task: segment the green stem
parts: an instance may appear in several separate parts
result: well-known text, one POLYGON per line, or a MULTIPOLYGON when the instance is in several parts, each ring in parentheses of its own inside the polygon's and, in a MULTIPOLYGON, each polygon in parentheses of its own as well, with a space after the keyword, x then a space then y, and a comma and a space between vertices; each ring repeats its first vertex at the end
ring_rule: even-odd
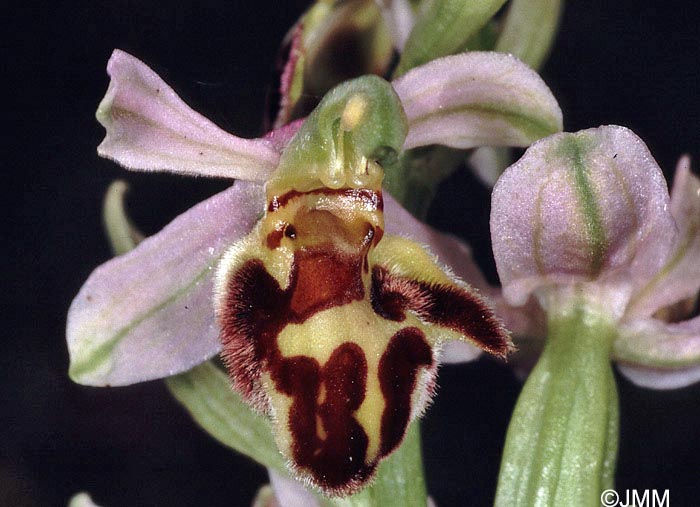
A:
POLYGON ((611 345, 616 333, 611 323, 582 306, 550 316, 547 344, 535 368, 525 384, 514 411, 508 431, 496 495, 495 507, 599 506, 601 492, 613 484, 619 427, 619 413, 616 386, 610 362, 611 345))

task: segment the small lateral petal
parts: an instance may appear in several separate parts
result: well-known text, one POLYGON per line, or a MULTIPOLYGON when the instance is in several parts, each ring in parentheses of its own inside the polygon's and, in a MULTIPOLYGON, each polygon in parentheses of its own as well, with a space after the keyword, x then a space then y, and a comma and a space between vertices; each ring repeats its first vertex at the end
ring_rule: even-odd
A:
POLYGON ((268 132, 264 137, 264 139, 270 142, 278 152, 282 152, 293 138, 301 126, 302 126, 306 118, 302 118, 291 122, 281 127, 268 132))
POLYGON ((700 290, 700 179, 690 172, 690 158, 685 156, 678 162, 671 193, 670 209, 678 229, 673 251, 666 264, 640 289, 629 310, 629 315, 646 317, 663 308, 680 301, 697 295, 700 290))
POLYGON ((72 303, 68 314, 67 339, 70 358, 70 376, 76 382, 89 385, 124 385, 171 375, 188 369, 217 353, 220 347, 211 298, 215 267, 225 248, 250 230, 264 206, 262 188, 257 184, 237 182, 233 187, 199 204, 177 218, 157 234, 145 240, 135 249, 100 266, 93 272, 72 303))
POLYGON ((658 390, 666 390, 677 389, 685 387, 700 381, 700 365, 692 367, 674 370, 665 369, 657 369, 619 364, 617 366, 619 372, 626 378, 634 384, 640 387, 658 390))
POLYGON ((513 56, 492 52, 470 52, 438 59, 414 69, 394 82, 394 86, 401 100, 409 122, 409 132, 403 148, 412 148, 425 145, 438 144, 466 150, 478 146, 526 146, 540 138, 562 130, 562 113, 556 100, 547 86, 536 73, 513 56))
POLYGON ((663 370, 683 369, 687 367, 700 365, 700 315, 690 320, 677 323, 668 323, 655 319, 633 320, 620 326, 619 335, 613 346, 613 358, 625 364, 634 365, 663 370))
POLYGON ((288 123, 292 117, 293 110, 302 95, 303 76, 304 49, 302 46, 302 39, 304 28, 303 23, 299 23, 291 29, 286 38, 286 42, 289 46, 289 52, 287 60, 280 76, 280 97, 279 108, 275 122, 275 126, 279 127, 288 123))
POLYGON ((280 155, 272 144, 263 139, 243 139, 227 133, 207 119, 187 106, 167 84, 152 70, 138 59, 120 50, 115 50, 110 58, 107 69, 111 79, 108 90, 97 111, 97 118, 107 131, 106 137, 98 148, 98 155, 111 159, 129 169, 151 171, 166 171, 182 174, 264 181, 275 168, 280 155))

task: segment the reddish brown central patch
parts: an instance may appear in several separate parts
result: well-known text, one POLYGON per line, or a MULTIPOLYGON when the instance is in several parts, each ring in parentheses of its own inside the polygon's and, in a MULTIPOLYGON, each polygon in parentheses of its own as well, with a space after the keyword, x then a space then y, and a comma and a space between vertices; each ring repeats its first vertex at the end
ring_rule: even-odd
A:
POLYGON ((346 304, 354 300, 361 300, 364 296, 364 289, 360 271, 362 267, 363 259, 358 256, 337 255, 329 255, 324 249, 299 252, 295 256, 293 283, 288 290, 291 294, 289 309, 294 316, 304 320, 319 311, 335 306, 346 304))

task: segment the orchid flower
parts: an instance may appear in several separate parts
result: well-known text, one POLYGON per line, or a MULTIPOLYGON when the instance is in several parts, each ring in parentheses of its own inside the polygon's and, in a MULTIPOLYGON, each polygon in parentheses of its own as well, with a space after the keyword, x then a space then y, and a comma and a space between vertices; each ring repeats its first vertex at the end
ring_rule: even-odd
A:
MULTIPOLYGON (((267 323, 289 328, 308 309, 334 307, 330 291, 341 290, 337 297, 364 300, 372 293, 373 306, 342 319, 312 323, 337 333, 346 325, 372 315, 384 316, 367 329, 388 329, 387 323, 407 321, 389 332, 419 346, 427 335, 430 346, 419 363, 375 363, 385 354, 380 348, 366 356, 373 405, 355 407, 345 420, 324 422, 327 428, 355 428, 334 438, 355 440, 365 432, 370 439, 353 455, 355 462, 331 475, 327 463, 301 454, 315 426, 277 424, 276 432, 278 446, 294 466, 294 472, 331 494, 354 492, 374 475, 377 462, 397 448, 410 421, 420 413, 430 397, 439 350, 445 339, 468 339, 501 356, 509 350, 508 337, 478 295, 443 272, 422 248, 398 236, 381 239, 383 232, 404 234, 429 245, 442 262, 451 263, 455 273, 473 279, 468 252, 457 241, 426 229, 386 194, 382 211, 381 164, 390 168, 400 150, 438 142, 455 147, 471 147, 481 143, 527 145, 535 138, 561 129, 561 112, 542 79, 513 57, 492 53, 472 53, 440 59, 410 71, 391 86, 379 78, 364 78, 330 94, 308 119, 278 129, 263 138, 248 140, 229 135, 187 107, 153 71, 126 53, 115 51, 107 67, 113 81, 96 115, 108 132, 97 152, 129 168, 246 180, 194 207, 131 252, 107 263, 92 274, 70 307, 67 329, 71 378, 88 385, 121 385, 178 374, 222 351, 237 391, 262 413, 275 412, 278 423, 297 416, 309 401, 302 397, 290 407, 285 390, 295 389, 284 377, 301 370, 280 360, 277 374, 263 365, 274 363, 271 356, 263 361, 241 341, 241 330, 267 323), (383 367, 396 370, 410 388, 390 398, 398 404, 377 427, 374 422, 389 394, 375 382, 383 367), (321 262, 336 256, 349 269, 356 263, 343 252, 362 251, 357 293, 350 291, 354 275, 321 262), (297 276, 294 266, 305 271, 297 286, 309 292, 301 300, 289 292, 291 307, 265 308, 272 303, 283 305, 289 280, 297 276), (321 257, 297 258, 329 244, 337 245, 321 257), (480 313, 483 324, 456 315, 462 311, 480 313), (252 310, 263 312, 247 321, 242 317, 250 304, 252 310), (211 303, 217 263, 218 267, 216 304, 211 303)), ((335 360, 322 349, 288 350, 288 354, 322 358, 338 380, 346 377, 346 359, 362 363, 360 354, 367 354, 367 344, 345 348, 335 360)), ((318 332, 304 325, 299 336, 318 332)), ((332 389, 352 389, 340 383, 332 389)), ((337 393, 326 394, 332 403, 337 393)))
POLYGON ((688 158, 681 159, 670 198, 663 174, 641 139, 625 127, 607 126, 571 134, 556 134, 533 144, 516 164, 507 169, 495 185, 492 201, 491 228, 494 254, 505 300, 511 307, 538 306, 547 324, 545 347, 521 394, 508 431, 496 501, 497 506, 541 505, 597 505, 601 491, 612 486, 617 447, 618 420, 617 391, 609 360, 616 360, 622 373, 639 385, 662 389, 684 386, 700 380, 700 318, 697 313, 700 273, 700 179, 690 173, 688 158))
MULTIPOLYGON (((170 87, 142 62, 117 49, 107 65, 112 81, 96 115, 108 132, 97 153, 131 169, 240 179, 234 187, 193 208, 139 247, 140 260, 115 259, 96 271, 81 292, 89 292, 89 285, 106 288, 121 279, 120 287, 130 287, 156 313, 150 314, 114 293, 91 306, 105 311, 118 302, 121 306, 101 315, 86 313, 76 320, 79 307, 73 307, 68 333, 72 356, 71 375, 77 381, 91 385, 123 385, 179 373, 220 352, 212 316, 188 301, 212 292, 208 286, 210 266, 215 264, 225 247, 250 230, 265 207, 261 183, 267 180, 278 165, 280 154, 300 125, 299 121, 255 140, 241 139, 225 132, 186 106, 170 87), (138 343, 143 364, 121 363, 114 349, 138 343), (171 315, 162 314, 175 305, 172 296, 188 306, 189 315, 166 325, 171 315), (200 337, 197 343, 179 342, 181 320, 186 320, 193 335, 200 337), (158 328, 162 341, 139 335, 152 335, 151 323, 158 328), (132 265, 138 265, 143 272, 133 275, 132 265), (136 328, 132 326, 137 315, 143 315, 136 328), (218 223, 221 215, 227 216, 225 223, 218 223), (177 278, 165 274, 179 273, 177 278)), ((393 84, 408 118, 409 130, 403 149, 438 142, 454 146, 476 145, 487 137, 492 143, 524 145, 547 129, 555 131, 561 127, 561 113, 554 98, 538 76, 512 57, 494 53, 469 53, 434 61, 393 84), (516 117, 532 121, 510 124, 509 119, 516 117), (501 106, 488 108, 489 102, 501 106)), ((439 246, 438 235, 416 221, 386 195, 388 232, 411 235, 418 241, 439 246)), ((465 250, 450 254, 457 242, 452 239, 442 261, 461 271, 456 274, 472 280, 476 275, 473 267, 457 261, 465 250)))

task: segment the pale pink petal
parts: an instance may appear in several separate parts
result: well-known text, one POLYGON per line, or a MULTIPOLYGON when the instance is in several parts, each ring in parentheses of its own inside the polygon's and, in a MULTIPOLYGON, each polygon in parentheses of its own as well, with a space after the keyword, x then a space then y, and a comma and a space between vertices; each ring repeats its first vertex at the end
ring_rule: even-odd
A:
POLYGON ((676 369, 700 365, 700 315, 690 320, 677 323, 669 323, 654 319, 626 321, 619 326, 619 336, 614 343, 613 350, 613 357, 622 363, 660 369, 676 369))
POLYGON ((394 48, 400 52, 402 51, 415 23, 415 16, 412 8, 408 0, 375 0, 380 9, 385 24, 390 32, 393 42, 394 48))
POLYGON ((198 113, 189 108, 159 76, 141 61, 122 51, 116 49, 110 58, 107 69, 111 79, 108 90, 97 111, 97 118, 107 131, 106 137, 98 148, 98 153, 130 169, 152 171, 166 171, 184 174, 243 179, 263 182, 276 167, 280 154, 268 141, 261 139, 248 140, 236 137, 224 131, 198 113))
POLYGON ((283 476, 272 469, 268 468, 268 472, 271 485, 274 491, 279 507, 320 507, 320 504, 316 496, 300 482, 287 476, 283 476))
POLYGON ((137 248, 98 267, 90 276, 72 303, 68 314, 67 331, 71 378, 79 383, 91 385, 124 385, 175 374, 188 369, 217 353, 220 348, 212 303, 213 276, 218 260, 228 246, 249 232, 264 208, 262 186, 239 181, 231 188, 199 204, 178 217, 157 234, 143 241, 137 248))
POLYGON ((557 134, 533 144, 519 161, 506 170, 495 186, 492 199, 491 230, 495 260, 507 302, 516 306, 524 304, 532 292, 540 286, 590 281, 613 288, 618 287, 631 294, 631 285, 640 284, 661 267, 668 258, 676 233, 675 224, 669 210, 669 197, 663 175, 642 140, 625 127, 607 126, 571 134, 557 134))
POLYGON ((484 146, 526 146, 538 139, 562 130, 562 113, 549 88, 536 73, 516 58, 505 54, 490 52, 469 52, 437 59, 412 70, 393 83, 403 105, 409 122, 409 131, 404 147, 411 148, 424 145, 439 144, 462 149, 484 146))
POLYGON ((630 306, 628 313, 632 317, 642 317, 651 315, 660 309, 697 294, 700 289, 700 179, 690 172, 690 161, 688 156, 681 158, 677 167, 672 190, 670 208, 679 230, 672 256, 656 275, 652 277, 644 287, 639 290, 630 306))
POLYGON ((700 381, 700 365, 683 369, 673 370, 665 370, 648 368, 618 364, 617 366, 620 373, 634 384, 641 387, 659 390, 668 390, 682 388, 700 381))

